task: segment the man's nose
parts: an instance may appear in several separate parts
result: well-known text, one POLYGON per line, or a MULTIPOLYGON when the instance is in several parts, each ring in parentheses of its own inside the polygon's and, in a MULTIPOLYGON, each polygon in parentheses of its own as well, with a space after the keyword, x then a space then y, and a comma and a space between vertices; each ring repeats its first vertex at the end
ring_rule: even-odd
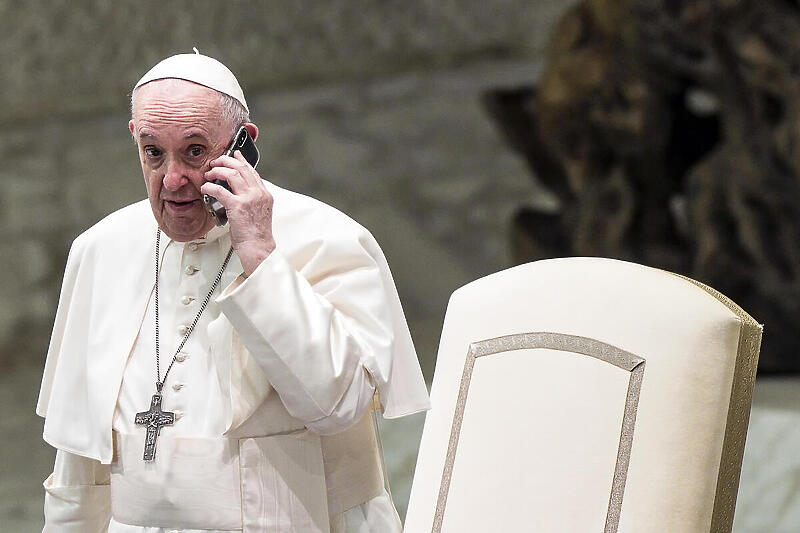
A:
POLYGON ((163 181, 163 186, 168 190, 173 191, 177 190, 190 181, 185 171, 185 166, 181 164, 181 162, 174 159, 170 159, 167 164, 163 181))

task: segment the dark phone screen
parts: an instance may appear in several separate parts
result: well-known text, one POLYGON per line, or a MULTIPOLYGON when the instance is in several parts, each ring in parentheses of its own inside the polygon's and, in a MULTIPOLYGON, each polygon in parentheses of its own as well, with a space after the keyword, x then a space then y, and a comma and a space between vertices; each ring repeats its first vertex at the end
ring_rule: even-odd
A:
POLYGON ((256 167, 259 161, 260 156, 257 148, 247 129, 243 126, 241 126, 229 145, 226 151, 226 155, 232 155, 234 151, 239 150, 251 166, 256 167))
MULTIPOLYGON (((240 126, 225 152, 225 155, 232 155, 234 151, 239 150, 250 165, 255 168, 259 161, 260 155, 251 136, 244 126, 240 126)), ((208 195, 204 195, 203 198, 207 208, 219 227, 227 223, 227 216, 224 208, 221 204, 215 197, 208 195)), ((228 183, 223 180, 214 180, 214 183, 224 187, 230 191, 231 189, 228 183)))

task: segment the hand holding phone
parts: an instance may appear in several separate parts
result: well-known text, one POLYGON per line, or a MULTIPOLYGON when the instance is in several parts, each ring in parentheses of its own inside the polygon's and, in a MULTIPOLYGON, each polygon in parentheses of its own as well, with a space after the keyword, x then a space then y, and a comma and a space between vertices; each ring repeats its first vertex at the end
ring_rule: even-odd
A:
MULTIPOLYGON (((232 156, 235 151, 239 150, 247 162, 255 169, 259 161, 260 157, 258 150, 252 138, 247 130, 244 126, 240 126, 223 155, 232 156)), ((216 197, 204 193, 203 200, 210 214, 214 219, 217 226, 224 226, 228 220, 225 209, 216 197)), ((233 192, 227 182, 223 180, 215 180, 212 182, 233 192)))

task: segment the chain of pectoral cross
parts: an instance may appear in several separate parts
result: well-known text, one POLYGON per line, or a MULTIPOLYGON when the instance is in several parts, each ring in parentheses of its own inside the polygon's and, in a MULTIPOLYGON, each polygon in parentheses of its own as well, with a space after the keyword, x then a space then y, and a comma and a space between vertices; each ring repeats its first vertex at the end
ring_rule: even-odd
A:
POLYGON ((164 383, 181 350, 184 346, 207 306, 212 296, 214 291, 220 282, 224 271, 232 255, 233 247, 230 248, 225 259, 201 305, 199 310, 194 319, 188 328, 168 367, 163 379, 160 378, 159 322, 159 270, 160 248, 160 239, 161 231, 159 228, 157 232, 155 258, 155 341, 156 366, 157 374, 156 385, 157 391, 160 393, 164 383))
POLYGON ((179 354, 193 331, 219 283, 232 255, 233 247, 230 248, 224 261, 216 276, 193 321, 188 328, 169 365, 162 380, 160 376, 159 325, 159 294, 160 238, 161 232, 160 227, 157 231, 155 253, 155 344, 156 366, 156 393, 152 396, 150 410, 135 414, 135 425, 146 425, 147 429, 143 457, 143 461, 152 461, 155 457, 156 444, 160 431, 163 426, 174 424, 175 417, 173 412, 166 412, 161 409, 162 396, 161 392, 167 377, 179 354))

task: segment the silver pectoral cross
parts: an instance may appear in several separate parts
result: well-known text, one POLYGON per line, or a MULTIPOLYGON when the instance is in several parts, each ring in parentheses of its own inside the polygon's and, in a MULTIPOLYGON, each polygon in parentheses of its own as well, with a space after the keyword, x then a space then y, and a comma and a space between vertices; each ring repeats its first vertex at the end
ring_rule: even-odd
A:
POLYGON ((143 461, 154 461, 156 450, 156 444, 160 431, 163 426, 174 424, 175 418, 174 412, 165 412, 161 410, 161 405, 162 397, 160 393, 152 395, 151 405, 148 411, 137 413, 135 417, 135 425, 147 425, 147 430, 144 448, 143 461))

